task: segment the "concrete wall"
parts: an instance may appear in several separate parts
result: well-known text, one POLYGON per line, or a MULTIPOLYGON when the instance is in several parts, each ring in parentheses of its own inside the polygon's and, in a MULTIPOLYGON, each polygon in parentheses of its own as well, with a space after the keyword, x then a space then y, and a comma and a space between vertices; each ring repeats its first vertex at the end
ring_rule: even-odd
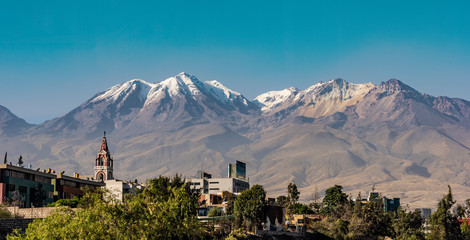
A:
MULTIPOLYGON (((27 208, 9 207, 5 207, 5 209, 9 211, 12 215, 12 216, 15 215, 21 218, 45 218, 51 215, 53 211, 54 211, 59 208, 57 207, 51 207, 31 208, 27 208)), ((72 209, 75 210, 77 209, 72 209)))
POLYGON ((121 202, 123 201, 124 183, 123 181, 117 180, 107 180, 109 181, 105 181, 107 191, 108 189, 109 191, 110 196, 107 196, 113 198, 121 202))
POLYGON ((28 224, 32 222, 35 219, 27 219, 24 218, 20 219, 0 219, 0 240, 2 240, 6 239, 6 236, 14 230, 12 229, 16 229, 18 228, 23 229, 27 228, 28 224))

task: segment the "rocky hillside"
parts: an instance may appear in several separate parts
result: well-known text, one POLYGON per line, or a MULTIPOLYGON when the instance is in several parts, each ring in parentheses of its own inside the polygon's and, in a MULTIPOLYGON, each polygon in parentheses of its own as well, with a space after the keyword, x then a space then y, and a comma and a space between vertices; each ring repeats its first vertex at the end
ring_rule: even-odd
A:
POLYGON ((115 163, 115 177, 141 180, 158 175, 180 173, 190 177, 198 170, 206 170, 219 177, 226 176, 227 164, 237 159, 246 162, 250 182, 263 184, 271 197, 284 194, 287 184, 293 180, 300 188, 302 201, 308 201, 314 188, 325 189, 335 184, 343 185, 346 191, 355 196, 360 190, 364 196, 375 183, 378 191, 389 197, 402 197, 402 202, 414 207, 434 207, 437 199, 446 192, 447 183, 452 185, 459 201, 469 198, 470 177, 466 172, 470 155, 470 101, 445 97, 435 97, 421 93, 396 79, 378 84, 353 84, 340 79, 317 83, 304 90, 293 88, 261 94, 252 101, 216 81, 201 81, 185 72, 160 82, 150 84, 142 80, 132 80, 112 87, 94 96, 67 114, 38 125, 29 125, 4 108, 0 108, 0 151, 8 151, 10 156, 22 154, 26 163, 31 162, 34 166, 91 174, 102 132, 106 131, 115 163))

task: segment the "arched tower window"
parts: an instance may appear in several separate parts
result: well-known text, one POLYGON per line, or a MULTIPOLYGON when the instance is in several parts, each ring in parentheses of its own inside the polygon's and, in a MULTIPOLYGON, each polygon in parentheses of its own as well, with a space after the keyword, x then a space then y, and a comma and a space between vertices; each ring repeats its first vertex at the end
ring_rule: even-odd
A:
POLYGON ((99 181, 103 181, 104 179, 104 174, 103 173, 99 173, 97 177, 97 178, 99 181))

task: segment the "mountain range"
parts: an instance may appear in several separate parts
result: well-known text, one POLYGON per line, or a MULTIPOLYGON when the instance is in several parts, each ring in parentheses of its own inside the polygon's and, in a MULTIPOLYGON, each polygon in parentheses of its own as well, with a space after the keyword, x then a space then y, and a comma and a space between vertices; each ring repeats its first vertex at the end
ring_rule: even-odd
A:
POLYGON ((402 202, 413 207, 435 207, 437 200, 445 194, 448 183, 452 186, 457 199, 462 201, 470 197, 470 177, 467 173, 470 155, 470 102, 462 99, 432 96, 418 91, 398 80, 392 79, 377 85, 371 83, 355 84, 339 79, 317 83, 304 90, 292 88, 264 93, 251 100, 216 81, 201 81, 185 72, 160 82, 150 83, 140 80, 133 80, 117 85, 97 94, 65 115, 37 125, 30 124, 0 105, 0 151, 8 152, 8 156, 22 155, 25 163, 32 163, 34 167, 49 168, 91 175, 101 136, 106 130, 111 152, 115 161, 115 177, 123 179, 144 179, 161 175, 182 174, 188 178, 194 176, 197 170, 204 170, 218 177, 226 177, 228 163, 238 160, 247 162, 247 173, 251 184, 262 184, 272 197, 285 194, 288 182, 296 182, 301 192, 301 200, 308 203, 315 188, 321 192, 335 184, 343 185, 344 191, 355 197, 360 191, 364 197, 374 185, 376 190, 388 197, 400 197, 402 202))

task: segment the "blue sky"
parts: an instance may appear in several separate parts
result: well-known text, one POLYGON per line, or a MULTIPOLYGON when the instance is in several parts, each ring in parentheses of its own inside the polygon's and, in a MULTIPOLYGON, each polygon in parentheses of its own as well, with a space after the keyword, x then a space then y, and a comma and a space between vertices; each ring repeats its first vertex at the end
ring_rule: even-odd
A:
POLYGON ((376 84, 396 77, 419 91, 431 94, 470 99, 470 4, 466 1, 374 1, 45 1, 5 1, 0 4, 0 104, 29 122, 38 123, 65 114, 98 92, 130 79, 139 78, 150 82, 161 81, 182 71, 195 75, 201 80, 217 80, 251 99, 264 92, 293 86, 303 89, 317 82, 339 77, 354 83, 372 82, 376 84))

